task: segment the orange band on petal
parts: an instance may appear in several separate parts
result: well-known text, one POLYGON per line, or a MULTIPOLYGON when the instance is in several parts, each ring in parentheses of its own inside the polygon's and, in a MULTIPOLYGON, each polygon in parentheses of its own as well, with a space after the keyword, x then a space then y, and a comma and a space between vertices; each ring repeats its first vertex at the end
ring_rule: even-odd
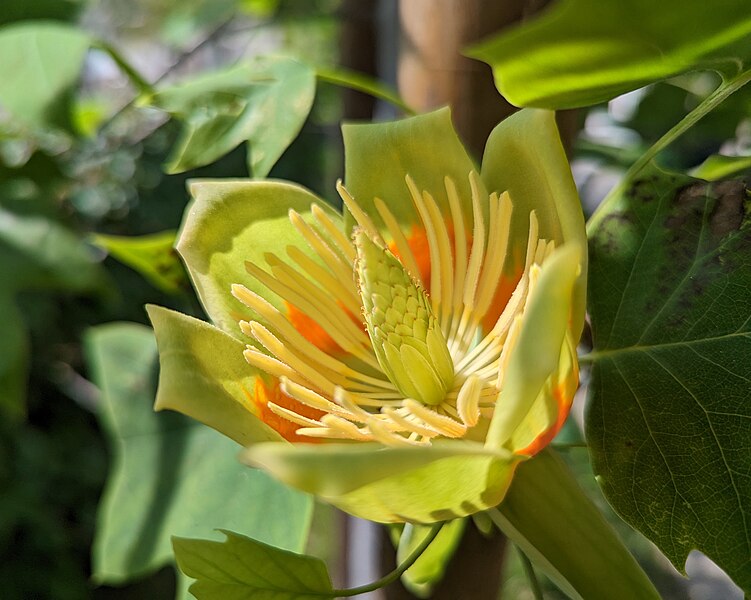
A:
POLYGON ((556 421, 554 424, 541 434, 527 447, 516 451, 515 454, 529 456, 533 456, 546 447, 555 437, 560 430, 567 419, 572 402, 576 387, 575 385, 572 392, 567 393, 567 387, 566 383, 560 383, 553 391, 553 396, 558 406, 558 411, 556 421))
MULTIPOLYGON (((413 223, 410 234, 407 238, 407 243, 417 265, 424 289, 430 290, 430 279, 431 263, 429 245, 427 235, 424 229, 414 224, 413 223)), ((389 249, 398 259, 403 260, 394 242, 393 242, 389 244, 389 249)))
POLYGON ((287 315, 290 322, 303 337, 321 350, 331 355, 340 355, 345 352, 316 321, 298 309, 289 302, 285 302, 287 309, 287 315))
POLYGON ((495 291, 488 310, 482 318, 481 323, 484 332, 488 332, 493 328, 504 310, 522 275, 523 269, 523 265, 517 265, 513 274, 510 276, 503 274, 500 279, 495 291))
POLYGON ((290 410, 300 415, 313 419, 319 419, 324 413, 301 403, 282 392, 278 380, 274 380, 268 387, 259 376, 255 381, 254 391, 251 399, 257 409, 259 418, 277 432, 288 441, 298 443, 318 443, 319 439, 297 435, 296 431, 300 426, 272 412, 268 406, 269 402, 290 410))

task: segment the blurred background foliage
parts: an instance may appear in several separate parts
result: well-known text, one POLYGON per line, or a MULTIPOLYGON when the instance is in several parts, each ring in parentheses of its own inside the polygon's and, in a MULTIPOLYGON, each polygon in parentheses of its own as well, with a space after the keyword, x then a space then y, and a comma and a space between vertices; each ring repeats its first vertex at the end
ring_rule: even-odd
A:
MULTIPOLYGON (((73 80, 40 113, 44 117, 28 123, 0 106, 0 308, 3 312, 3 340, 0 356, 0 572, 3 599, 169 598, 176 583, 170 566, 142 581, 118 588, 92 584, 91 557, 98 502, 113 458, 96 416, 102 400, 83 355, 82 340, 88 328, 115 320, 147 324, 144 303, 155 303, 198 316, 202 313, 170 244, 187 202, 185 183, 189 177, 244 177, 249 174, 245 150, 240 146, 207 165, 171 175, 164 173, 185 122, 138 102, 140 83, 123 70, 123 60, 146 82, 169 86, 201 73, 214 72, 256 55, 279 54, 301 57, 314 68, 353 64, 350 46, 343 46, 343 0, 133 0, 125 3, 115 0, 5 0, 0 9, 0 29, 43 20, 77 25, 90 38, 108 41, 82 54, 82 63, 73 80)), ((714 89, 715 76, 702 73, 682 76, 632 92, 610 102, 571 113, 575 133, 569 136, 573 169, 588 214, 637 156, 714 89)), ((343 116, 368 117, 346 108, 342 90, 319 77, 311 110, 301 122, 301 131, 271 170, 270 177, 293 179, 329 199, 343 168, 338 124, 343 116)), ((694 169, 714 154, 744 157, 751 155, 751 89, 746 87, 672 145, 662 158, 666 165, 682 170, 694 169)), ((639 536, 613 516, 613 520, 667 598, 689 598, 688 584, 639 536)), ((381 2, 382 43, 376 68, 369 74, 387 82, 395 81, 394 2, 381 2)), ((314 522, 311 544, 332 557, 340 544, 331 534, 334 516, 322 511, 314 522)), ((505 573, 507 598, 530 598, 521 567, 511 552, 505 573)), ((565 453, 598 503, 608 511, 595 485, 585 451, 574 446, 565 453)), ((383 101, 374 106, 377 116, 395 115, 394 106, 383 101)), ((574 445, 582 440, 574 421, 567 432, 574 445)), ((749 168, 748 157, 729 168, 749 168)), ((694 587, 691 598, 710 598, 694 587)), ((558 593, 549 585, 545 590, 551 599, 558 593)))

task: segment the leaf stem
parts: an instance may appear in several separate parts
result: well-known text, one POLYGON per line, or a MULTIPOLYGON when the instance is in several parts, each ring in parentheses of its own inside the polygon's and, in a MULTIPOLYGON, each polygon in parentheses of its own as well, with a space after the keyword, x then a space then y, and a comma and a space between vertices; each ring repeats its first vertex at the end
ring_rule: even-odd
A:
POLYGON ((376 590, 381 588, 395 581, 408 569, 414 564, 436 537, 443 526, 442 522, 435 524, 424 539, 405 559, 396 569, 383 577, 373 582, 357 587, 339 590, 332 590, 332 597, 350 597, 376 590))
POLYGON ((653 144, 643 155, 632 164, 621 180, 607 195, 588 222, 587 227, 587 233, 591 234, 598 226, 608 212, 610 207, 622 193, 634 177, 655 158, 658 154, 731 95, 745 85, 751 80, 751 69, 740 73, 736 77, 724 81, 697 106, 653 144))
POLYGON ((543 592, 538 579, 536 575, 532 564, 530 560, 520 547, 516 545, 516 549, 518 553, 526 576, 528 580, 531 591, 535 600, 544 600, 543 592))
POLYGON ((95 40, 93 46, 107 53, 118 66, 128 77, 141 94, 148 94, 153 92, 153 88, 151 84, 146 81, 125 59, 113 46, 103 40, 95 40))
POLYGON ((316 68, 316 77, 321 81, 335 85, 352 89, 389 102, 402 110, 408 115, 412 116, 416 114, 415 110, 405 103, 403 99, 393 90, 389 87, 366 75, 358 72, 340 68, 335 69, 321 68, 316 68))

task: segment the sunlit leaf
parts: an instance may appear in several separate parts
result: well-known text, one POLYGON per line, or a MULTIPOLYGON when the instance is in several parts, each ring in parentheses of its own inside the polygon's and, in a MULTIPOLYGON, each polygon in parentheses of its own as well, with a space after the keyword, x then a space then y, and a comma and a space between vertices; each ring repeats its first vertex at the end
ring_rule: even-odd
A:
POLYGON ((227 539, 223 542, 178 538, 173 539, 175 554, 180 569, 187 575, 197 580, 189 589, 198 600, 252 599, 257 600, 310 600, 334 597, 330 578, 325 564, 317 558, 286 551, 229 531, 222 531, 227 539))
POLYGON ((698 166, 691 170, 690 174, 694 177, 710 181, 714 181, 734 176, 751 168, 751 156, 727 156, 716 154, 710 156, 698 166))
POLYGON ((591 236, 590 305, 594 345, 587 434, 591 447, 594 469, 606 497, 623 518, 657 544, 680 571, 690 550, 700 549, 724 569, 747 592, 751 591, 751 528, 748 521, 751 510, 751 439, 749 391, 751 372, 751 226, 748 193, 741 181, 705 182, 654 171, 640 176, 601 218, 591 236))
POLYGON ((411 115, 416 114, 414 110, 406 104, 396 91, 388 87, 378 80, 356 71, 353 71, 342 68, 317 68, 316 75, 320 81, 356 90, 386 101, 400 108, 406 113, 411 115))
POLYGON ((626 2, 604 2, 597 0, 559 0, 537 17, 511 28, 473 47, 467 54, 490 64, 493 68, 498 90, 514 105, 560 109, 595 104, 648 84, 686 71, 698 69, 716 69, 735 74, 751 57, 751 13, 745 0, 725 0, 709 3, 666 0, 656 3, 650 0, 630 0, 626 2))
POLYGON ((91 43, 91 39, 87 33, 75 27, 47 22, 27 22, 0 27, 0 104, 16 118, 30 126, 42 126, 49 123, 59 124, 68 122, 69 117, 65 112, 64 93, 78 78, 85 55, 91 43))
POLYGON ((167 172, 178 173, 214 162, 244 142, 248 142, 248 165, 251 176, 259 178, 265 177, 282 154, 298 134, 310 111, 315 93, 315 71, 308 66, 290 59, 264 57, 187 81, 156 93, 149 99, 153 105, 170 113, 183 122, 182 134, 167 162, 167 172))
POLYGON ((98 234, 93 237, 93 242, 102 247, 114 258, 131 267, 140 273, 155 286, 164 291, 172 293, 178 292, 187 285, 187 277, 177 254, 174 250, 176 231, 166 231, 160 233, 141 236, 119 236, 98 234))
POLYGON ((156 347, 152 332, 147 327, 131 324, 110 324, 90 330, 87 341, 87 356, 97 384, 102 391, 100 417, 111 444, 114 455, 113 469, 100 508, 93 560, 94 577, 97 581, 116 584, 147 574, 172 561, 170 535, 216 537, 216 527, 229 527, 246 532, 267 543, 292 550, 300 550, 305 542, 311 508, 310 498, 278 485, 261 472, 250 470, 236 461, 237 445, 208 428, 175 413, 155 413, 152 408, 156 370, 156 347))

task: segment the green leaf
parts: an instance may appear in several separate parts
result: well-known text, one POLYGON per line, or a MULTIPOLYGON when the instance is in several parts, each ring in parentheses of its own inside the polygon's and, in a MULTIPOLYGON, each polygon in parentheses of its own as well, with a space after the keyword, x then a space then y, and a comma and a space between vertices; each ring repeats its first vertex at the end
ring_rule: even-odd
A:
POLYGON ((106 250, 114 258, 131 267, 140 273, 157 288, 169 293, 176 293, 184 289, 187 284, 187 277, 177 254, 174 250, 176 231, 166 231, 161 233, 139 236, 119 236, 98 234, 93 237, 93 242, 106 250))
POLYGON ((751 168, 751 156, 728 156, 716 154, 708 157, 705 161, 690 171, 690 175, 696 178, 711 181, 716 181, 722 179, 731 177, 751 168))
POLYGON ((265 57, 221 71, 211 73, 157 92, 149 99, 153 105, 170 113, 183 122, 182 134, 165 166, 169 173, 178 173, 214 162, 245 141, 249 142, 248 165, 251 177, 265 178, 273 166, 300 131, 312 106, 315 93, 315 71, 308 66, 290 59, 265 57))
MULTIPOLYGON (((405 571, 401 579, 406 588, 420 598, 429 598, 434 584, 440 581, 461 540, 467 523, 467 519, 455 519, 444 524, 436 537, 410 568, 405 571)), ((432 531, 432 527, 406 523, 402 532, 397 549, 397 564, 402 564, 432 531)))
POLYGON ((283 482, 310 493, 356 516, 379 522, 402 522, 429 523, 462 517, 497 505, 507 490, 516 466, 523 458, 502 450, 489 449, 475 442, 449 440, 435 442, 429 447, 385 447, 377 443, 360 443, 354 444, 332 443, 318 445, 266 443, 252 445, 242 453, 241 460, 264 469, 283 482))
POLYGON ((8 25, 0 29, 0 104, 17 119, 31 126, 39 127, 49 124, 67 123, 69 115, 61 114, 61 104, 64 94, 75 82, 79 75, 85 55, 91 43, 91 38, 83 30, 61 24, 32 22, 8 25))
POLYGON ((0 279, 2 286, 0 297, 0 311, 6 324, 2 342, 3 350, 0 354, 0 411, 4 417, 19 418, 25 414, 25 402, 29 344, 22 312, 17 305, 15 298, 17 292, 28 289, 81 293, 103 289, 104 279, 100 265, 96 263, 89 249, 73 232, 54 220, 36 214, 22 215, 0 206, 0 279))
POLYGON ((317 68, 316 75, 320 81, 348 88, 368 94, 376 98, 387 101, 401 109, 406 113, 410 115, 416 114, 414 110, 406 104, 396 91, 385 85, 378 80, 368 76, 362 73, 338 67, 339 68, 317 68))
POLYGON ((21 215, 0 206, 0 273, 6 286, 16 290, 31 287, 61 289, 72 291, 82 291, 90 289, 102 283, 100 266, 95 260, 92 252, 74 232, 49 218, 37 215, 21 215))
POLYGON ((545 573, 560 589, 573 599, 584 600, 603 598, 610 600, 659 600, 658 593, 602 515, 577 484, 573 475, 556 453, 548 449, 520 465, 505 499, 497 510, 487 513, 510 540, 520 547, 538 569, 545 573))
POLYGON ((173 538, 174 551, 180 569, 187 575, 197 580, 190 588, 190 592, 199 600, 309 600, 334 596, 330 578, 325 564, 317 558, 287 551, 232 532, 222 530, 227 539, 223 542, 177 538, 173 538))
POLYGON ((492 65, 498 90, 514 105, 559 109, 596 104, 653 82, 695 69, 715 69, 735 74, 751 57, 751 14, 745 0, 724 0, 708 3, 667 0, 657 3, 647 0, 631 0, 627 2, 602 2, 598 0, 560 0, 538 17, 503 32, 471 48, 467 54, 492 65))
POLYGON ((215 527, 230 527, 244 531, 269 544, 297 551, 304 546, 311 510, 310 498, 278 485, 262 473, 243 466, 236 460, 237 447, 232 441, 181 415, 153 412, 151 405, 154 393, 156 346, 149 328, 132 324, 110 324, 91 329, 86 340, 87 357, 97 384, 102 391, 100 419, 109 438, 114 456, 113 468, 100 506, 93 558, 94 577, 97 581, 117 584, 154 571, 172 560, 170 536, 212 536, 215 527))
POLYGON ((741 181, 709 183, 653 170, 632 181, 624 194, 615 198, 591 235, 590 306, 594 346, 587 429, 595 473, 608 500, 625 520, 657 544, 680 571, 690 550, 699 549, 716 562, 745 590, 751 593, 751 526, 751 480, 747 475, 751 466, 751 404, 747 401, 751 376, 751 228, 748 193, 741 181))

